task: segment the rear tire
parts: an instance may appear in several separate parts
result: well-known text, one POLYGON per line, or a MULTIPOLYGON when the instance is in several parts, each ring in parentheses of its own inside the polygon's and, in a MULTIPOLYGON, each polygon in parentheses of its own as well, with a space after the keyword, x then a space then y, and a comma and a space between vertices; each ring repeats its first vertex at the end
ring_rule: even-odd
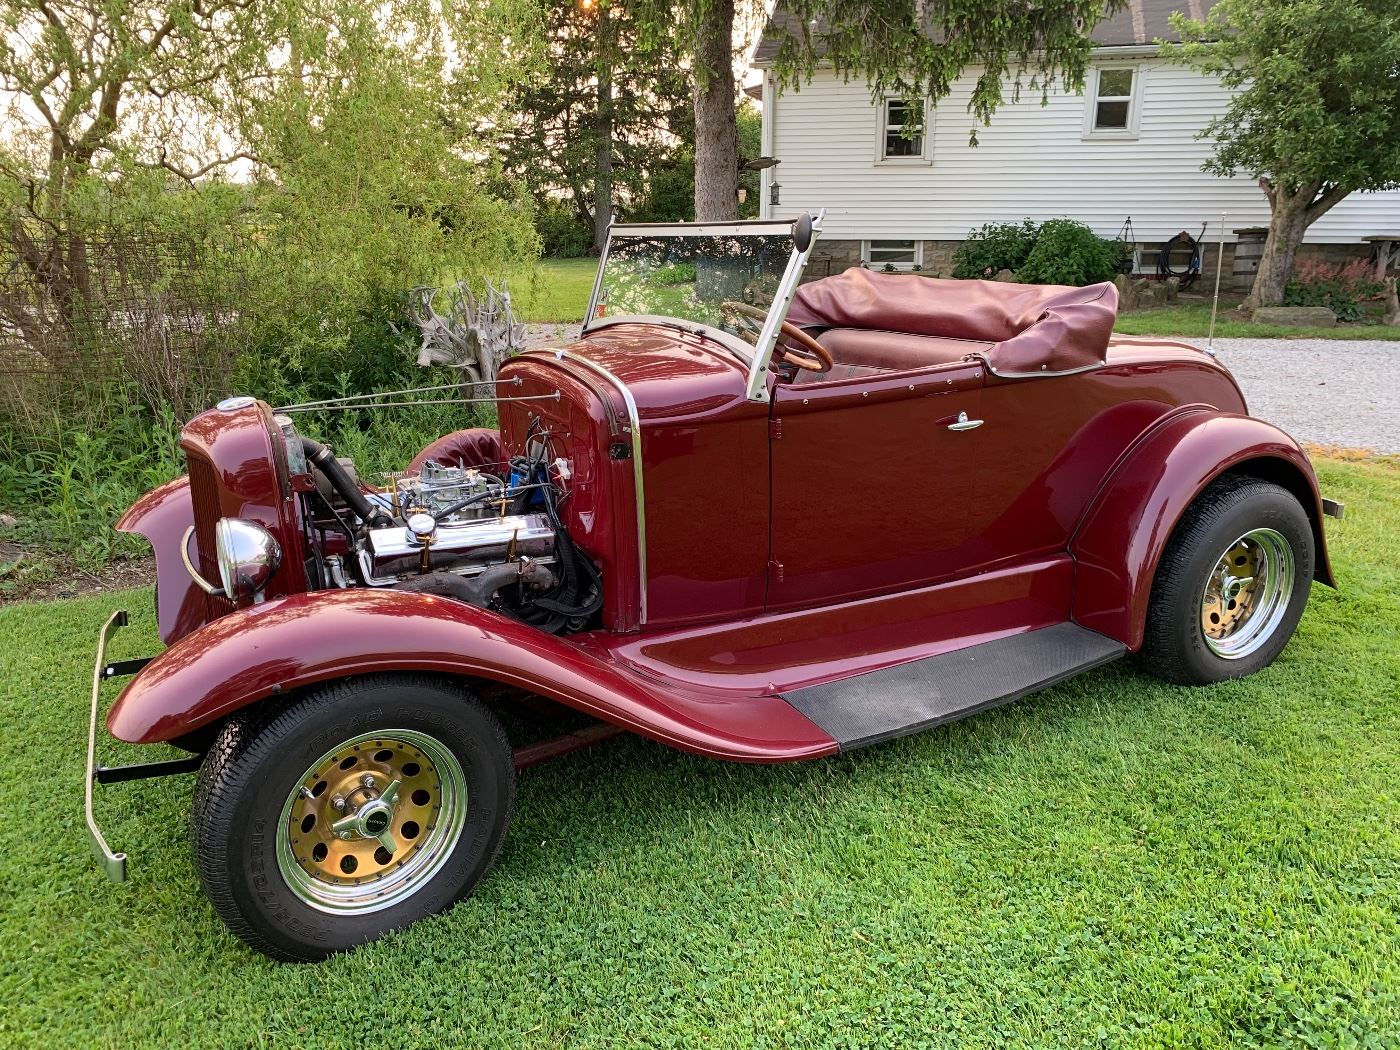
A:
POLYGON ((323 686, 282 707, 230 721, 216 739, 201 770, 190 817, 195 860, 207 896, 231 931, 253 948, 281 961, 313 961, 351 948, 447 908, 470 894, 494 862, 512 814, 515 781, 512 751, 498 722, 468 691, 453 681, 417 675, 377 675, 323 686))
POLYGON ((1304 611, 1314 571, 1315 542, 1308 516, 1295 497, 1279 486, 1253 478, 1226 476, 1209 485, 1191 505, 1167 543, 1154 578, 1143 645, 1136 657, 1138 664, 1152 675, 1177 684, 1203 685, 1246 676, 1268 666, 1288 644, 1304 611))

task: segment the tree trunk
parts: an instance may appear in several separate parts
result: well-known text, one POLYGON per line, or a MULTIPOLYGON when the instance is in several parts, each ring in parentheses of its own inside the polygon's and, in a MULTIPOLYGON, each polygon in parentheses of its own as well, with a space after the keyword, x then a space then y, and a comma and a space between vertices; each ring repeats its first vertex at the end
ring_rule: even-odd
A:
POLYGON ((695 127, 695 175, 694 194, 695 218, 699 221, 726 221, 738 218, 738 146, 736 116, 736 92, 733 71, 732 42, 735 14, 735 0, 714 0, 705 6, 703 18, 696 27, 694 103, 695 127))
POLYGON ((594 183, 593 244, 595 251, 601 253, 606 243, 609 226, 613 218, 613 197, 612 164, 614 129, 613 85, 612 78, 613 44, 608 6, 606 2, 598 5, 596 78, 597 82, 597 108, 595 124, 595 164, 594 183))
POLYGON ((1397 292, 1397 278, 1393 277, 1384 278, 1386 310, 1383 320, 1384 324, 1389 325, 1400 326, 1400 296, 1397 292))
POLYGON ((1280 187, 1273 188, 1271 196, 1272 213, 1270 226, 1255 279, 1249 293, 1238 309, 1241 314, 1248 315, 1259 307, 1281 305, 1293 268, 1296 254, 1310 221, 1309 208, 1320 187, 1308 184, 1290 196, 1280 187))

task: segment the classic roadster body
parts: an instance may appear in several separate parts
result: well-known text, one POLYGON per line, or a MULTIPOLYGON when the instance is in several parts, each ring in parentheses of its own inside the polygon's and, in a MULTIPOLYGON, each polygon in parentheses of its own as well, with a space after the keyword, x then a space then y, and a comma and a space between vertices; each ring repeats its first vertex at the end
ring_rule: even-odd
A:
POLYGON ((444 908, 469 893, 492 863, 509 819, 516 767, 624 731, 718 760, 780 762, 831 755, 969 715, 1127 654, 1169 681, 1199 685, 1249 673, 1271 662, 1293 634, 1313 579, 1331 585, 1317 484, 1307 457, 1286 433, 1249 415, 1236 382, 1213 357, 1189 345, 1113 337, 1115 289, 1026 286, 853 271, 799 285, 817 228, 809 216, 792 223, 614 227, 581 339, 561 349, 528 351, 506 362, 495 385, 500 430, 463 430, 432 444, 387 485, 368 485, 293 422, 299 411, 348 407, 342 402, 274 409, 251 398, 231 398, 184 429, 189 474, 141 498, 117 526, 147 535, 156 550, 158 620, 167 649, 150 661, 97 665, 93 732, 103 679, 134 673, 106 719, 112 736, 133 743, 176 742, 194 757, 165 764, 89 770, 89 826, 111 874, 125 874, 91 819, 91 783, 200 769, 192 817, 197 866, 219 914, 251 945, 281 959, 317 959, 444 908), (574 715, 561 734, 528 745, 508 739, 497 717, 517 708, 574 715))

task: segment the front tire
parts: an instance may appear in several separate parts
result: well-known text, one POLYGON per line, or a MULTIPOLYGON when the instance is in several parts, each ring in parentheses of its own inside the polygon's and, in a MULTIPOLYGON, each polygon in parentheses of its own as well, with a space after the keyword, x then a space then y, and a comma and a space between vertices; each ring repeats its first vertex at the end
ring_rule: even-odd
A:
POLYGON ((231 931, 256 950, 282 960, 317 961, 443 910, 470 894, 495 860, 511 816, 515 783, 512 751, 496 718, 463 688, 448 680, 412 675, 380 675, 324 686, 279 709, 231 721, 216 739, 199 774, 191 820, 196 865, 208 897, 231 931))
POLYGON ((1167 543, 1154 579, 1142 648, 1136 657, 1140 666, 1161 679, 1178 684, 1203 685, 1246 676, 1271 664, 1290 640, 1304 611, 1314 571, 1315 543, 1308 516, 1293 494, 1276 485, 1249 477, 1227 476, 1209 485, 1192 504, 1167 543))

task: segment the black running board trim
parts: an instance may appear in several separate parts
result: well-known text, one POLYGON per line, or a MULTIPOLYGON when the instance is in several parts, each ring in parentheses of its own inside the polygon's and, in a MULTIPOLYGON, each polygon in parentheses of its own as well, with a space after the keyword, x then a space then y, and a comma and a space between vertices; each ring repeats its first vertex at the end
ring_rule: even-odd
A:
POLYGON ((1027 695, 1124 655, 1125 644, 1072 623, 1063 623, 931 657, 781 694, 786 701, 836 739, 843 751, 900 737, 960 719, 1027 695))

